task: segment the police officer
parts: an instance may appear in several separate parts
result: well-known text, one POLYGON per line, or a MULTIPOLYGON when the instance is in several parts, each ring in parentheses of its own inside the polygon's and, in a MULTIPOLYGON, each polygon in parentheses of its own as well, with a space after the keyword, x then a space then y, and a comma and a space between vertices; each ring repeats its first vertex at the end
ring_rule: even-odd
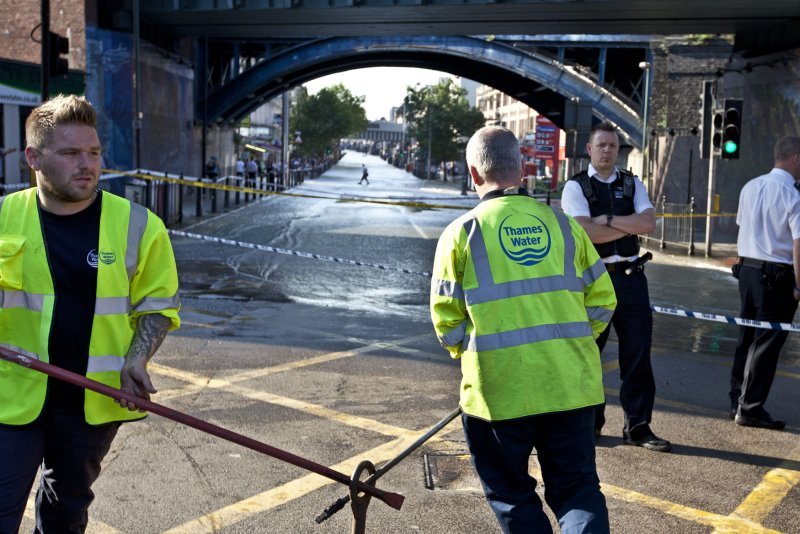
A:
MULTIPOLYGON (((620 400, 624 413, 623 439, 626 443, 665 453, 672 449, 669 441, 657 437, 650 428, 655 395, 655 384, 650 359, 652 332, 652 318, 647 281, 639 255, 638 234, 649 233, 655 229, 655 212, 641 181, 629 172, 617 169, 616 164, 619 152, 619 137, 613 124, 603 121, 592 129, 586 149, 590 157, 589 169, 576 174, 565 184, 561 206, 564 212, 575 217, 591 239, 611 276, 618 302, 616 310, 611 321, 619 339, 619 363, 621 379, 620 400)), ((605 421, 604 406, 598 409, 595 430, 598 439, 605 421)), ((610 330, 610 325, 597 340, 600 351, 604 349, 610 330)))
POLYGON ((574 220, 529 197, 520 185, 521 159, 519 144, 512 131, 492 125, 478 130, 467 145, 466 160, 482 203, 447 226, 439 239, 434 262, 431 293, 431 316, 438 339, 452 357, 461 359, 460 403, 466 440, 486 497, 505 533, 552 532, 536 490, 536 481, 528 473, 529 456, 535 446, 542 472, 545 499, 564 532, 609 532, 608 512, 596 472, 593 429, 595 407, 604 401, 600 355, 594 339, 607 327, 616 303, 612 283, 587 235, 574 220))
MULTIPOLYGON (((774 168, 767 174, 750 180, 741 190, 737 215, 739 230, 737 247, 740 258, 734 269, 738 278, 742 318, 788 323, 793 320, 800 297, 800 196, 795 188, 800 188, 800 136, 787 136, 780 139, 774 147, 774 168)), ((780 430, 786 426, 784 421, 774 419, 764 408, 777 368, 780 351, 788 335, 786 330, 758 329, 741 325, 732 368, 730 385, 731 416, 738 425, 780 430)))

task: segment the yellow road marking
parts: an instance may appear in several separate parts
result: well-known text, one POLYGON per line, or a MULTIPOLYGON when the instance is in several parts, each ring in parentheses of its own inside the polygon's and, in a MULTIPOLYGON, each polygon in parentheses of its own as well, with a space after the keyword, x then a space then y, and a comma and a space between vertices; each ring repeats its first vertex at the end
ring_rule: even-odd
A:
POLYGON ((226 380, 216 379, 210 381, 205 377, 189 372, 157 364, 152 364, 149 369, 158 374, 161 374, 199 386, 221 389, 227 392, 239 395, 243 397, 286 407, 362 429, 368 430, 395 437, 404 435, 408 430, 369 419, 340 412, 323 406, 281 396, 235 384, 226 380))
POLYGON ((800 482, 800 472, 780 468, 776 468, 769 471, 763 478, 761 482, 742 502, 731 514, 733 516, 758 522, 763 522, 766 518, 784 499, 792 488, 800 482))
MULTIPOLYGON (((193 380, 185 380, 179 376, 170 374, 169 368, 156 363, 149 363, 148 368, 158 373, 181 380, 192 382, 194 387, 180 388, 164 392, 156 398, 160 401, 175 398, 195 393, 205 387, 218 388, 223 388, 225 384, 258 378, 273 374, 354 356, 380 349, 387 349, 400 350, 404 348, 400 344, 430 337, 426 334, 408 338, 394 342, 382 342, 372 343, 355 349, 325 354, 315 357, 289 362, 284 364, 247 371, 229 376, 220 383, 216 383, 214 378, 203 381, 193 380)), ((368 343, 348 336, 336 336, 355 342, 368 343)))
MULTIPOLYGON (((316 474, 310 474, 210 513, 166 531, 161 534, 183 534, 215 532, 239 522, 255 514, 264 512, 303 496, 322 487, 332 485, 334 481, 316 474)), ((368 458, 376 465, 394 458, 428 430, 415 431, 407 431, 396 439, 353 457, 331 467, 335 470, 346 473, 352 473, 362 459, 368 458)), ((452 425, 457 424, 460 420, 456 419, 443 429, 445 433, 452 429, 452 425)), ((439 441, 442 439, 434 436, 429 442, 439 441)))
POLYGON ((779 531, 769 529, 753 521, 743 518, 724 516, 685 506, 608 484, 602 483, 601 488, 605 496, 611 498, 641 505, 689 521, 714 527, 718 533, 731 534, 735 533, 742 534, 748 533, 757 534, 779 534, 779 531))

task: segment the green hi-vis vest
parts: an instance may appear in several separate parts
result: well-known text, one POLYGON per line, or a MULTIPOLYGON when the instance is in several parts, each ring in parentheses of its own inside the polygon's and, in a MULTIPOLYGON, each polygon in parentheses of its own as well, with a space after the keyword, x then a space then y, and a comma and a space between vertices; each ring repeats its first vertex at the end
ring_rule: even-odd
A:
MULTIPOLYGON (((143 314, 158 313, 172 319, 171 330, 179 327, 178 279, 172 248, 163 222, 145 207, 103 191, 98 249, 97 289, 86 376, 116 389, 120 389, 120 372, 133 337, 136 322, 143 314)), ((60 349, 48 346, 56 295, 48 262, 37 203, 36 189, 32 188, 0 198, 0 346, 49 363, 49 354, 60 349)), ((34 421, 42 410, 47 392, 47 375, 0 359, 0 424, 21 425, 34 421)), ((121 408, 113 399, 87 390, 85 396, 84 412, 87 423, 94 425, 142 418, 146 414, 121 408)))
POLYGON ((571 410, 601 404, 604 400, 600 355, 595 340, 606 327, 616 306, 616 298, 611 280, 588 236, 575 220, 529 197, 518 195, 506 195, 487 200, 449 225, 439 239, 433 267, 431 295, 431 314, 435 330, 441 344, 455 358, 461 358, 462 380, 460 394, 461 408, 466 414, 490 421, 508 420, 533 415, 571 410))

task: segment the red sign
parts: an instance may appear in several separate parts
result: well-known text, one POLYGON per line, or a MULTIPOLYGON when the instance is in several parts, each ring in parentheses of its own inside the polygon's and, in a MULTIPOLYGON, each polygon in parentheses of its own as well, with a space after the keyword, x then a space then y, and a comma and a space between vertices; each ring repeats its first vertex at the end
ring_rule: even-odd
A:
POLYGON ((546 159, 551 160, 556 158, 559 144, 560 133, 556 125, 542 115, 537 115, 536 120, 535 145, 535 152, 534 157, 537 159, 546 159))

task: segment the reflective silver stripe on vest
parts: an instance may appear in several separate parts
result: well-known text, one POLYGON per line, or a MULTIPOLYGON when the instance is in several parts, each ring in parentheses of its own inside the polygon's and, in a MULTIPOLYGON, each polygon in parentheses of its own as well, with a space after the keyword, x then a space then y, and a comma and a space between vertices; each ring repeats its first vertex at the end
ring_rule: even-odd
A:
POLYGON ((146 208, 131 201, 131 208, 128 227, 127 248, 125 258, 125 264, 129 280, 131 280, 136 272, 138 266, 139 250, 139 246, 147 225, 148 214, 146 208))
POLYGON ((588 318, 594 320, 599 321, 605 323, 610 323, 614 312, 613 311, 603 307, 587 307, 586 310, 588 318))
POLYGON ((40 313, 43 309, 45 295, 30 293, 21 291, 5 290, 0 292, 0 308, 8 309, 9 308, 23 308, 40 313))
POLYGON ((10 344, 0 343, 0 347, 4 348, 9 350, 23 355, 31 359, 40 360, 39 356, 36 353, 28 351, 16 346, 10 344))
POLYGON ((553 324, 542 325, 505 332, 469 337, 467 349, 474 352, 481 352, 521 346, 527 344, 557 339, 564 339, 586 337, 592 336, 592 328, 588 322, 577 322, 573 323, 553 324))
MULTIPOLYGON (((494 282, 488 258, 487 251, 480 227, 475 219, 470 219, 464 223, 463 227, 466 233, 477 280, 479 286, 488 287, 494 285, 494 282)), ((467 293, 469 296, 469 289, 467 293)))
POLYGON ((564 276, 569 279, 573 277, 575 268, 574 266, 575 252, 576 246, 570 223, 568 217, 563 213, 553 210, 563 237, 565 250, 564 255, 564 276))
POLYGON ((446 297, 463 300, 464 298, 464 292, 460 283, 451 281, 432 278, 431 283, 431 294, 434 295, 446 297))
POLYGON ((141 312, 158 311, 179 308, 180 304, 180 299, 177 294, 170 298, 164 298, 146 297, 133 306, 132 311, 141 312))
POLYGON ((123 366, 125 358, 118 356, 109 355, 107 356, 89 356, 87 368, 87 374, 91 373, 108 372, 120 372, 123 366))
POLYGON ((584 271, 582 279, 583 279, 583 283, 587 286, 590 285, 600 278, 603 274, 607 272, 607 269, 605 265, 599 258, 596 263, 584 271))
POLYGON ((465 335, 466 325, 466 321, 462 321, 461 323, 447 333, 439 337, 440 344, 447 345, 445 346, 451 347, 455 346, 463 342, 465 335))
POLYGON ((96 298, 94 315, 115 315, 120 314, 125 315, 129 313, 130 309, 130 302, 129 297, 106 297, 102 298, 96 298))

